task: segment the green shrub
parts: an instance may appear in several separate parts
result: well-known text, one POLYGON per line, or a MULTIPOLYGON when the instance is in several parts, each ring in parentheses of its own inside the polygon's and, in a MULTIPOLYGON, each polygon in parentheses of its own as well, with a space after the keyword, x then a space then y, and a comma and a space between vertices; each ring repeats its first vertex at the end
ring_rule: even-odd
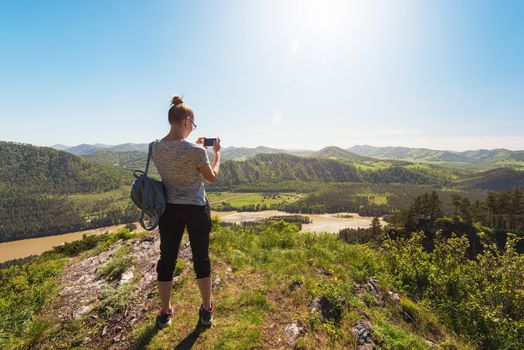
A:
POLYGON ((99 312, 103 317, 108 318, 116 313, 120 311, 128 304, 130 296, 130 292, 132 291, 132 286, 129 282, 128 284, 119 285, 115 287, 110 286, 106 286, 101 292, 101 297, 100 304, 98 308, 99 312))
POLYGON ((286 249, 293 248, 296 243, 296 235, 299 230, 296 225, 281 220, 273 223, 269 228, 262 231, 260 234, 261 247, 265 249, 270 249, 275 248, 286 249))
POLYGON ((115 237, 116 241, 117 240, 121 239, 126 240, 133 238, 135 236, 134 233, 130 232, 130 230, 126 228, 121 228, 116 232, 115 237))
POLYGON ((108 235, 100 234, 102 235, 88 235, 84 234, 82 239, 62 244, 53 248, 54 252, 62 254, 66 256, 75 256, 84 251, 92 249, 98 245, 99 243, 108 239, 108 235))
POLYGON ((442 319, 458 333, 466 335, 481 348, 489 349, 510 348, 524 348, 524 273, 522 267, 524 263, 524 257, 515 252, 516 239, 509 239, 504 251, 499 251, 494 244, 483 247, 484 253, 477 255, 476 259, 468 259, 466 253, 469 245, 466 237, 443 239, 437 237, 435 248, 430 254, 422 249, 420 234, 414 234, 410 239, 387 240, 384 245, 391 273, 398 277, 399 286, 417 299, 422 299, 438 311, 442 319))

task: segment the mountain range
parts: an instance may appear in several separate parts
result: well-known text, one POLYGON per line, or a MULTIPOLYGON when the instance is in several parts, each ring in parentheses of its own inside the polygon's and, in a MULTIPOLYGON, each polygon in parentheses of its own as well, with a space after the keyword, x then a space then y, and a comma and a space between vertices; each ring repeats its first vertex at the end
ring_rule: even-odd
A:
MULTIPOLYGON (((122 222, 136 216, 136 209, 129 200, 129 187, 133 179, 131 170, 144 168, 147 155, 136 143, 107 147, 103 145, 92 145, 91 149, 104 149, 87 155, 75 155, 67 151, 27 144, 0 141, 0 235, 0 241, 66 232, 76 229, 84 229, 98 225, 122 222)), ((276 149, 234 149, 238 155, 246 156, 248 150, 253 153, 260 151, 266 152, 243 158, 223 160, 219 181, 210 190, 233 190, 247 186, 254 192, 273 187, 280 191, 286 186, 308 189, 322 184, 353 184, 365 186, 372 184, 387 186, 396 184, 468 191, 494 191, 517 188, 524 190, 524 171, 503 167, 484 171, 446 167, 447 163, 409 162, 404 160, 371 158, 333 146, 318 151, 297 155, 280 152, 276 149)), ((151 177, 160 178, 152 163, 151 177)), ((493 157, 482 157, 477 154, 477 158, 493 162, 493 157)), ((508 155, 517 161, 518 151, 508 155)), ((72 150, 89 149, 86 144, 72 150)))
MULTIPOLYGON (((479 169, 484 170, 500 167, 524 168, 524 150, 490 149, 471 150, 462 152, 443 150, 436 150, 421 148, 395 147, 379 147, 367 145, 356 145, 346 149, 334 146, 329 146, 317 151, 313 150, 289 150, 259 146, 254 148, 244 147, 223 147, 222 152, 223 159, 245 160, 260 154, 267 154, 284 153, 296 155, 328 158, 352 161, 361 161, 365 159, 377 159, 398 160, 412 162, 435 163, 447 163, 451 165, 462 165, 468 167, 479 167, 479 169)), ((76 155, 91 155, 101 152, 114 152, 119 153, 136 151, 147 152, 148 143, 128 143, 116 145, 98 144, 82 144, 75 146, 69 146, 58 144, 50 146, 59 150, 63 150, 76 155)))
MULTIPOLYGON (((524 151, 511 151, 503 149, 458 152, 432 150, 419 148, 356 146, 346 149, 330 146, 317 151, 279 149, 260 146, 255 148, 237 147, 227 147, 222 150, 223 160, 234 160, 234 162, 225 162, 222 167, 223 175, 221 183, 228 186, 247 184, 253 185, 261 181, 267 182, 284 181, 348 181, 382 183, 389 183, 393 182, 423 184, 450 184, 464 188, 475 188, 485 190, 499 190, 505 188, 524 188, 522 181, 524 165, 524 151)), ((77 153, 84 158, 103 164, 117 166, 129 169, 141 169, 145 165, 147 144, 127 143, 113 146, 98 144, 92 145, 84 144, 64 149, 68 152, 77 153)), ((157 175, 156 169, 152 166, 152 174, 157 175)), ((64 145, 54 145, 62 149, 64 145)))

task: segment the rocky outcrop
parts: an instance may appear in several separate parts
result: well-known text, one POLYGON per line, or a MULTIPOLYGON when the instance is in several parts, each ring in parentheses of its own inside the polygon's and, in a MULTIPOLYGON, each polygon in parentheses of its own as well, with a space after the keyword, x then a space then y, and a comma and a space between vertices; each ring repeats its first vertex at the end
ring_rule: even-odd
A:
MULTIPOLYGON (((140 239, 125 241, 119 240, 106 250, 94 256, 71 262, 60 279, 60 283, 64 286, 59 293, 60 298, 55 307, 54 313, 60 322, 65 324, 71 320, 78 320, 82 319, 97 330, 97 334, 89 334, 84 338, 82 347, 89 348, 97 347, 102 342, 111 344, 110 349, 125 349, 130 346, 126 342, 127 334, 134 324, 140 321, 146 313, 152 312, 158 305, 158 300, 152 298, 156 283, 156 264, 159 257, 160 243, 158 232, 154 231, 140 239), (120 247, 127 246, 130 252, 125 256, 132 259, 133 263, 114 280, 107 280, 100 277, 98 271, 108 263, 120 247), (102 300, 107 290, 115 292, 119 290, 125 291, 126 306, 115 315, 104 316, 104 307, 102 300)), ((189 260, 192 252, 187 244, 179 255, 179 259, 189 260)), ((190 269, 192 264, 185 263, 185 268, 180 275, 175 277, 173 283, 179 283, 183 275, 190 269)))

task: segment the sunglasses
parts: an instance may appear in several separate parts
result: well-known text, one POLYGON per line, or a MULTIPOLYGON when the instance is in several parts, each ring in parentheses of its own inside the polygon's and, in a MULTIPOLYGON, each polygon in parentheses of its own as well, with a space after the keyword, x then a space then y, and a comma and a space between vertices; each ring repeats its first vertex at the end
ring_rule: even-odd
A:
POLYGON ((190 119, 191 122, 193 126, 193 129, 196 129, 197 127, 197 125, 193 122, 194 121, 190 119))

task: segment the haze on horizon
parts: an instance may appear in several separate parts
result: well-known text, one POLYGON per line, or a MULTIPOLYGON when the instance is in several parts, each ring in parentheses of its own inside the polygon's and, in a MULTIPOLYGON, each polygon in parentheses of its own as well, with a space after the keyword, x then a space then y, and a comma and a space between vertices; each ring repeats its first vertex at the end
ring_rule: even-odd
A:
POLYGON ((284 149, 317 149, 332 145, 344 148, 358 145, 419 147, 455 151, 500 148, 516 150, 524 148, 524 1, 418 1, 412 0, 332 1, 281 1, 247 2, 232 0, 218 3, 159 1, 143 2, 98 1, 4 2, 0 4, 0 140, 20 142, 43 146, 55 145, 144 143, 164 136, 168 131, 167 114, 170 96, 180 94, 194 108, 198 127, 193 136, 221 136, 224 146, 250 147, 263 146, 284 149))

